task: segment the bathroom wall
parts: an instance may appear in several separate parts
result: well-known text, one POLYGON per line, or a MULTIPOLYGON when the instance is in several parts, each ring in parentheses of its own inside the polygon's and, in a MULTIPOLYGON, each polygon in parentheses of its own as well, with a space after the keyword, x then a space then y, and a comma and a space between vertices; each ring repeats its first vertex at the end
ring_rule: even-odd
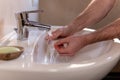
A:
MULTIPOLYGON (((16 28, 16 22, 14 14, 17 12, 21 11, 30 10, 34 10, 38 9, 39 0, 0 0, 0 37, 14 30, 13 29, 15 26, 16 28)), ((33 17, 31 18, 37 19, 37 16, 33 17)))
MULTIPOLYGON (((91 0, 40 0, 40 8, 45 10, 46 11, 42 14, 40 14, 40 21, 43 23, 57 25, 65 25, 71 22, 84 8, 88 5, 91 0)), ((91 27, 94 28, 98 28, 103 26, 113 21, 119 17, 120 17, 120 0, 117 0, 117 1, 114 7, 105 19, 104 19, 99 23, 91 27)))

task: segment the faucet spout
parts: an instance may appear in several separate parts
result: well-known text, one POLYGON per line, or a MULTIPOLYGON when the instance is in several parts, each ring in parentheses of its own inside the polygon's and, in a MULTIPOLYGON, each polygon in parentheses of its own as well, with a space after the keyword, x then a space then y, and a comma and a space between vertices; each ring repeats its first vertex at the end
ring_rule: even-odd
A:
POLYGON ((27 28, 24 26, 31 27, 38 27, 39 30, 45 30, 49 31, 51 28, 51 26, 49 25, 38 23, 40 22, 31 21, 27 18, 29 18, 29 14, 32 13, 36 13, 43 12, 43 10, 35 10, 33 11, 25 11, 17 13, 16 13, 15 17, 16 15, 17 24, 17 28, 18 40, 23 40, 28 38, 28 34, 29 32, 27 28))
POLYGON ((42 24, 38 22, 33 21, 29 21, 26 25, 27 26, 38 27, 38 29, 43 30, 48 30, 48 32, 51 28, 51 26, 50 25, 42 24))

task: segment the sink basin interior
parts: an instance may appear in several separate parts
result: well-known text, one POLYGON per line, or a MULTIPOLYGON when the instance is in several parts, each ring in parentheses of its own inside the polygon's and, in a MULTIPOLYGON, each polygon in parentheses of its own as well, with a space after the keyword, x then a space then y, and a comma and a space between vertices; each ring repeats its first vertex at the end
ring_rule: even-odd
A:
MULTIPOLYGON (((29 36, 28 40, 23 41, 19 41, 17 40, 17 36, 15 32, 14 32, 3 38, 1 40, 0 46, 21 46, 25 48, 25 50, 23 54, 18 58, 10 61, 0 61, 0 66, 1 64, 0 68, 9 66, 9 68, 13 68, 17 67, 22 68, 31 67, 35 64, 51 64, 68 63, 78 63, 80 62, 89 60, 94 59, 107 53, 110 49, 113 41, 105 41, 97 43, 87 46, 79 51, 80 52, 76 53, 76 55, 71 57, 67 56, 60 56, 55 50, 53 46, 53 41, 52 43, 48 45, 46 42, 45 37, 47 33, 46 31, 41 31, 37 29, 30 29, 29 36)), ((83 31, 86 32, 88 31, 83 31)))
MULTIPOLYGON (((53 43, 57 41, 54 41, 49 44, 47 44, 47 43, 44 39, 46 35, 46 33, 41 36, 39 36, 39 38, 35 46, 34 51, 34 57, 33 55, 34 59, 34 62, 41 64, 51 64, 66 63, 78 63, 80 62, 89 60, 94 59, 104 54, 108 54, 106 53, 111 49, 112 43, 114 41, 105 41, 101 42, 86 46, 86 47, 77 52, 75 56, 60 56, 59 53, 58 54, 56 50, 55 50, 53 45, 55 44, 53 43)), ((82 32, 83 34, 85 33, 86 35, 86 32, 89 33, 86 31, 82 32)))

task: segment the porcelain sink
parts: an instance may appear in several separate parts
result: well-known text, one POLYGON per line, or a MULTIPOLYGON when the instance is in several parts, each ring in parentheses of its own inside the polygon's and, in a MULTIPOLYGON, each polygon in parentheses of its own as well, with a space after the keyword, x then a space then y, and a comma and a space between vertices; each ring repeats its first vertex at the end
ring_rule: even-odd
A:
MULTIPOLYGON (((7 61, 0 61, 0 79, 3 80, 101 80, 104 76, 108 74, 116 64, 120 58, 120 43, 119 39, 109 40, 111 41, 105 41, 97 43, 87 46, 79 51, 74 57, 62 56, 59 55, 55 50, 53 46, 54 41, 50 44, 47 44, 45 40, 44 39, 47 33, 46 31, 41 31, 36 28, 32 29, 30 29, 29 36, 28 40, 23 41, 19 41, 17 40, 17 36, 15 32, 11 32, 13 33, 7 35, 1 39, 0 40, 0 46, 12 45, 18 45, 24 47, 25 49, 24 53, 18 58, 13 60, 7 61)), ((89 33, 90 32, 95 30, 85 28, 84 30, 80 32, 80 35, 89 33)), ((53 26, 51 31, 50 32, 56 29, 58 27, 54 26, 53 26)))

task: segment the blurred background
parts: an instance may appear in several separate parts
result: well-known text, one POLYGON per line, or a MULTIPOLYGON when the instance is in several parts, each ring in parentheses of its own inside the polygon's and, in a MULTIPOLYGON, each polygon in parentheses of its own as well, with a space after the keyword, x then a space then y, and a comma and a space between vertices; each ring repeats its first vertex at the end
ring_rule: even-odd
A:
MULTIPOLYGON (((16 27, 15 13, 17 12, 24 11, 35 10, 39 9, 43 9, 45 13, 35 14, 31 16, 30 17, 31 20, 36 20, 41 22, 41 23, 53 25, 66 25, 70 23, 76 16, 82 12, 89 3, 92 0, 11 0, 13 1, 9 0, 0 0, 0 32, 1 36, 8 33, 12 31, 14 27, 16 27)), ((120 0, 117 0, 117 1, 114 7, 106 17, 102 21, 95 25, 90 28, 92 28, 96 29, 105 25, 111 22, 120 17, 120 0)))
MULTIPOLYGON (((39 15, 40 19, 40 22, 47 24, 58 25, 66 25, 70 23, 77 15, 78 17, 78 14, 82 12, 89 3, 92 0, 40 0, 40 3, 39 8, 44 10, 45 11, 44 13, 39 15)), ((96 29, 105 25, 111 22, 120 17, 120 0, 117 0, 117 1, 114 7, 108 15, 107 17, 97 24, 91 27, 92 28, 96 29)))

